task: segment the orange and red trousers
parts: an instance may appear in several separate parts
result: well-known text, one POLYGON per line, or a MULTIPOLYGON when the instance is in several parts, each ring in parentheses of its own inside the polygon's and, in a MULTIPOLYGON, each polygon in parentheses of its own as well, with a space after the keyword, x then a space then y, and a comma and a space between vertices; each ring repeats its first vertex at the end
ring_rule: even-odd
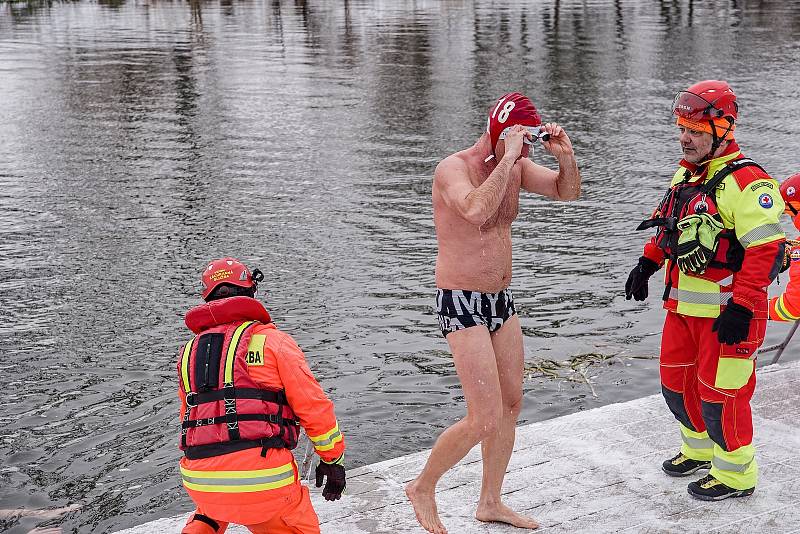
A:
POLYGON ((712 461, 711 475, 727 485, 737 489, 747 489, 756 485, 757 467, 754 457, 752 417, 750 403, 755 387, 755 359, 758 347, 763 343, 767 320, 752 319, 748 337, 738 345, 721 344, 712 328, 715 318, 686 316, 668 310, 663 329, 660 359, 662 393, 670 410, 680 424, 682 439, 681 453, 692 459, 712 461))

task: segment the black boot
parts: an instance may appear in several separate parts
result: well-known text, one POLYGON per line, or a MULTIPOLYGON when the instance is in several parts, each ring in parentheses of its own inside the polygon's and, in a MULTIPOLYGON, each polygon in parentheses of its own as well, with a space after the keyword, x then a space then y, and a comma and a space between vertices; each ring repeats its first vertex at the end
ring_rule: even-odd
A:
POLYGON ((672 458, 663 462, 662 467, 663 470, 667 475, 675 477, 681 477, 690 475, 701 469, 711 469, 711 461, 694 460, 687 457, 682 453, 680 453, 672 458))
POLYGON ((743 490, 738 490, 730 487, 719 481, 709 474, 705 477, 695 482, 690 483, 687 488, 690 495, 695 498, 707 501, 717 501, 732 497, 745 497, 753 494, 755 487, 743 490))

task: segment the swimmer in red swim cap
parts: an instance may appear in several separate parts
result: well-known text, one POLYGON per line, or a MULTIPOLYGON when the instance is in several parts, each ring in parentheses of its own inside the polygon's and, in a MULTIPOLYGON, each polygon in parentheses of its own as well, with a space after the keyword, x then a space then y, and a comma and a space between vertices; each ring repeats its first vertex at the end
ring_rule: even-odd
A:
POLYGON ((450 347, 467 405, 467 416, 440 434, 422 473, 405 487, 420 525, 433 534, 445 534, 447 530, 439 518, 434 495, 438 479, 474 446, 481 442, 483 459, 483 482, 475 516, 478 520, 504 522, 520 528, 536 529, 538 522, 512 510, 501 502, 501 487, 514 443, 515 427, 522 403, 523 340, 519 321, 509 286, 511 275, 511 225, 518 213, 520 189, 557 200, 575 200, 580 194, 581 178, 569 137, 557 123, 543 124, 533 103, 521 93, 508 93, 492 103, 488 113, 486 130, 473 146, 444 158, 436 168, 432 190, 434 220, 438 242, 436 307, 440 327, 450 347), (558 171, 538 165, 528 158, 531 147, 540 142, 558 161, 558 171))

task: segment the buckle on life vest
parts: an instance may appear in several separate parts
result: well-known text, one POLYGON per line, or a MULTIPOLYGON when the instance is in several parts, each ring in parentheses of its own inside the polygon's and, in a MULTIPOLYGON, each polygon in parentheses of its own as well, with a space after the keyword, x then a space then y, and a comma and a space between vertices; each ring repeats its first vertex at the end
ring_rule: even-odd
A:
POLYGON ((188 392, 185 398, 187 411, 189 408, 193 408, 197 407, 197 403, 195 402, 197 393, 192 392, 188 392))
POLYGON ((261 456, 265 458, 269 449, 276 448, 285 448, 286 446, 285 442, 279 437, 276 436, 274 437, 262 439, 258 441, 261 446, 261 456))

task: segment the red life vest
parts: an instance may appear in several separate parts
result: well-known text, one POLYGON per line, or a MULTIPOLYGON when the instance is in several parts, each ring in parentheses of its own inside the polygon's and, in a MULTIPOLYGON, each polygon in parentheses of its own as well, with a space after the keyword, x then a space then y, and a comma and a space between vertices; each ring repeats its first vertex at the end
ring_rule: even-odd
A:
POLYGON ((261 447, 263 457, 269 448, 296 448, 299 431, 299 422, 288 403, 283 390, 265 388, 254 381, 249 375, 245 361, 254 326, 260 323, 256 320, 237 320, 215 324, 244 314, 270 322, 269 315, 259 302, 248 297, 231 297, 197 307, 187 314, 186 323, 200 333, 183 347, 178 367, 181 391, 185 394, 186 404, 182 426, 180 447, 189 459, 207 458, 250 448, 261 447))
MULTIPOLYGON (((683 180, 677 183, 670 188, 651 217, 641 223, 635 230, 642 230, 657 227, 655 244, 664 251, 664 256, 670 260, 670 268, 676 265, 678 242, 680 235, 677 224, 682 218, 693 213, 702 206, 703 210, 713 214, 717 214, 715 189, 729 174, 748 166, 762 167, 748 158, 741 158, 729 162, 718 171, 705 184, 701 181, 691 182, 692 173, 687 169, 683 180)), ((725 229, 720 234, 720 240, 706 272, 707 277, 720 281, 732 272, 738 272, 741 268, 744 257, 744 249, 736 238, 735 232, 731 229, 725 229)), ((664 296, 665 301, 672 284, 668 283, 664 296)))

